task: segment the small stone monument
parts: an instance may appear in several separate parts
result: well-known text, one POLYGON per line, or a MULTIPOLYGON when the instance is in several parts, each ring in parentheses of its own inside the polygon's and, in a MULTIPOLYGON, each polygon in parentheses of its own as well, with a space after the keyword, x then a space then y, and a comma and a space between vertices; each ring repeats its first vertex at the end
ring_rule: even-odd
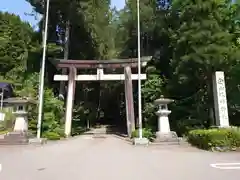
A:
POLYGON ((217 125, 219 127, 227 127, 231 126, 229 124, 228 109, 226 92, 225 81, 224 72, 222 71, 216 71, 213 76, 213 93, 214 97, 215 115, 216 120, 215 125, 217 125))
POLYGON ((7 104, 12 107, 13 107, 13 113, 15 117, 15 121, 13 129, 13 132, 9 132, 9 133, 5 135, 3 141, 5 142, 0 142, 0 143, 9 144, 27 144, 28 142, 28 121, 27 114, 28 116, 27 108, 29 104, 33 103, 34 102, 27 98, 9 98, 3 101, 7 104))
POLYGON ((156 137, 155 142, 179 142, 178 137, 176 133, 170 130, 169 120, 168 116, 171 112, 172 111, 168 110, 168 106, 167 105, 172 102, 174 102, 174 100, 166 98, 163 97, 165 96, 160 96, 162 97, 154 101, 155 104, 158 105, 159 108, 156 114, 158 117, 158 130, 156 133, 156 137))

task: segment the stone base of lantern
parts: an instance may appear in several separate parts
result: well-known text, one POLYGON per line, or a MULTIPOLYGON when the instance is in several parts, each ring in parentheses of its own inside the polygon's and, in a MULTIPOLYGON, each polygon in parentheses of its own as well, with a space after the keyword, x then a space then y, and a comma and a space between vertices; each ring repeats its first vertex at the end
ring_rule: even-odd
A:
POLYGON ((168 142, 173 143, 179 143, 179 139, 176 132, 172 131, 168 132, 156 132, 156 139, 153 141, 156 143, 168 142))
POLYGON ((27 132, 28 130, 28 124, 27 113, 25 112, 17 112, 19 113, 14 113, 16 117, 15 123, 14 126, 14 132, 27 132))

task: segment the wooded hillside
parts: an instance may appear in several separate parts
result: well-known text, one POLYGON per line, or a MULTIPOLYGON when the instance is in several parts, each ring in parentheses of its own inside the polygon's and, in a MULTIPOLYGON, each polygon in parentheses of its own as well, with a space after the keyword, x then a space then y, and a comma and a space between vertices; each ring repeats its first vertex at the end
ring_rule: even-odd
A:
MULTIPOLYGON (((233 4, 231 0, 140 0, 141 20, 141 56, 153 56, 146 69, 149 78, 142 84, 144 126, 155 131, 157 127, 155 111, 153 101, 162 95, 177 100, 169 106, 172 111, 171 118, 171 125, 179 134, 183 134, 190 129, 197 127, 209 127, 214 118, 214 111, 212 87, 212 75, 216 70, 224 71, 226 76, 226 84, 230 122, 234 125, 240 125, 240 60, 240 27, 239 4, 237 0, 233 4)), ((55 132, 62 136, 64 113, 64 102, 58 98, 60 84, 53 81, 53 75, 59 72, 49 59, 59 58, 96 60, 137 57, 137 25, 136 0, 128 0, 125 8, 119 11, 110 7, 110 0, 50 0, 50 7, 48 45, 45 84, 44 122, 43 127, 44 133, 55 132), (66 44, 65 38, 69 39, 66 44)), ((29 96, 37 99, 39 75, 42 52, 43 22, 44 18, 39 22, 39 31, 35 32, 27 23, 21 21, 19 17, 11 14, 0 12, 0 78, 4 81, 12 82, 15 86, 15 93, 20 96, 29 96)), ((74 119, 81 119, 73 123, 73 134, 79 133, 86 124, 87 119, 93 124, 100 119, 106 122, 121 125, 125 125, 124 85, 119 82, 77 82, 74 110, 74 119)), ((34 8, 37 13, 44 15, 45 0, 27 0, 34 8)), ((31 128, 34 133, 36 129, 36 106, 31 113, 31 128)), ((134 83, 135 108, 137 113, 137 84, 134 83)), ((84 73, 90 73, 87 69, 84 73)))

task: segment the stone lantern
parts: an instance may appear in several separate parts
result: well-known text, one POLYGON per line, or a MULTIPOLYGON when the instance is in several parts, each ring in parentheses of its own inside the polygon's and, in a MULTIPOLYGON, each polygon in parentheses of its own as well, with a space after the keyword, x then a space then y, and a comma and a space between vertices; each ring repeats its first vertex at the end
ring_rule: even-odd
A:
POLYGON ((27 132, 28 130, 28 105, 33 103, 34 102, 27 98, 9 98, 4 101, 8 104, 9 104, 9 106, 13 107, 13 113, 15 116, 15 122, 13 131, 16 132, 27 132))
POLYGON ((9 133, 5 135, 3 141, 1 142, 0 143, 11 144, 24 144, 28 143, 28 105, 34 103, 33 101, 27 98, 9 98, 5 100, 4 99, 4 103, 13 108, 13 111, 12 111, 15 117, 15 121, 13 129, 13 132, 9 132, 9 133))
POLYGON ((168 117, 171 112, 172 111, 168 110, 168 104, 174 102, 174 100, 166 98, 163 97, 165 96, 161 96, 161 97, 153 102, 159 107, 157 112, 156 113, 157 117, 158 115, 158 130, 156 133, 156 137, 155 141, 157 142, 170 141, 178 141, 178 138, 176 132, 171 131, 169 122, 169 118, 168 117))

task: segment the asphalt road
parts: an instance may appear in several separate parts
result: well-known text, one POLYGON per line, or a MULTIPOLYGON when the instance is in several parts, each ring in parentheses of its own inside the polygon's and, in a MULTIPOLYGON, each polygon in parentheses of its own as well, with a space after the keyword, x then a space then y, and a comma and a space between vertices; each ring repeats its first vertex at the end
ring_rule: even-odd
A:
POLYGON ((239 180, 240 176, 240 164, 235 164, 233 169, 220 169, 211 167, 211 164, 218 163, 240 163, 240 153, 214 153, 197 150, 192 148, 169 146, 161 147, 157 146, 147 147, 132 146, 124 141, 111 136, 104 139, 92 139, 81 136, 81 137, 49 144, 39 147, 30 146, 30 147, 0 147, 0 163, 2 167, 0 174, 0 180, 90 180, 157 180, 161 179, 168 180, 239 180))

